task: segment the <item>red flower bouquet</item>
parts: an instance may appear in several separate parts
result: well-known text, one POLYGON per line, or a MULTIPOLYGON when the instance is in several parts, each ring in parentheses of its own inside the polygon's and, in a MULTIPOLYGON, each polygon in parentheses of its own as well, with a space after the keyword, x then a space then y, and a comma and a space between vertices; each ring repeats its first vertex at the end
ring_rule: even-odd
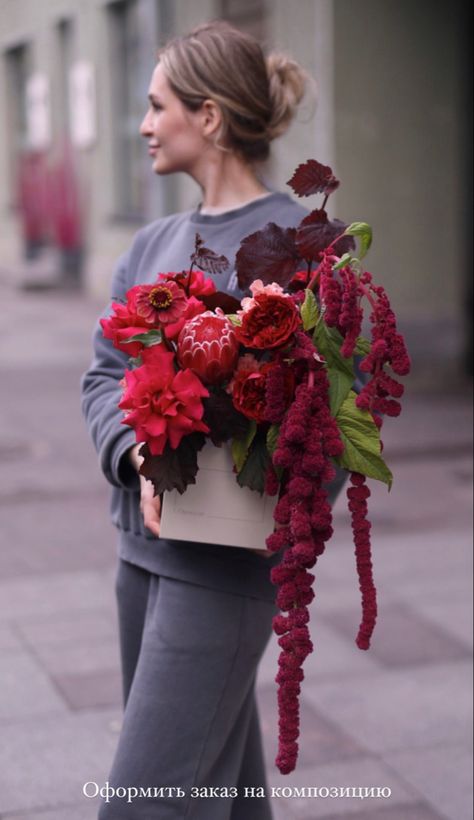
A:
POLYGON ((340 184, 330 169, 311 159, 297 169, 290 183, 297 195, 323 194, 325 201, 295 228, 283 229, 272 223, 243 240, 236 259, 239 288, 249 293, 241 302, 217 290, 202 272, 219 273, 229 267, 226 259, 205 248, 198 234, 189 272, 159 274, 154 284, 134 286, 127 294, 126 304, 113 304, 114 315, 101 321, 105 336, 135 357, 125 375, 121 408, 127 412, 123 422, 134 427, 144 460, 140 472, 153 482, 156 494, 175 489, 182 493, 196 479, 199 451, 207 440, 218 446, 230 441, 237 485, 277 497, 274 512, 275 527, 265 540, 269 551, 281 554, 281 562, 270 570, 281 612, 273 621, 281 650, 278 673, 279 747, 276 764, 283 774, 294 770, 298 753, 300 685, 304 677, 302 665, 312 648, 308 624, 314 576, 311 572, 333 532, 327 485, 334 477, 336 464, 351 476, 347 495, 353 530, 357 570, 362 597, 362 619, 355 643, 362 649, 368 649, 377 614, 376 593, 372 575, 367 477, 391 484, 393 478, 382 456, 380 430, 383 415, 398 416, 403 387, 396 377, 408 374, 411 364, 385 290, 376 284, 360 262, 371 245, 371 229, 365 222, 348 225, 328 217, 325 207, 328 197, 340 184), (361 335, 364 304, 369 303, 370 340, 361 335), (356 360, 367 381, 357 393, 356 360), (357 255, 355 236, 361 241, 357 255))

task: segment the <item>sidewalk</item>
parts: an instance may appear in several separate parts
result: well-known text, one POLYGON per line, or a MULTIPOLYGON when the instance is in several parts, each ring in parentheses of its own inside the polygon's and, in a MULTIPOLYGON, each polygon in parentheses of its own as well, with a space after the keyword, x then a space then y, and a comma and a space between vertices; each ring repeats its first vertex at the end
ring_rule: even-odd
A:
MULTIPOLYGON (((470 561, 472 465, 470 396, 466 393, 425 396, 409 392, 401 419, 387 422, 384 437, 387 458, 396 477, 391 493, 372 483, 371 512, 374 560, 380 613, 371 649, 362 653, 354 644, 361 611, 344 497, 335 507, 335 535, 318 563, 311 627, 315 651, 305 662, 302 689, 302 729, 297 770, 283 778, 274 767, 277 733, 276 694, 277 643, 272 638, 260 668, 258 691, 271 786, 281 790, 274 799, 275 820, 366 820, 470 820, 471 574, 470 561), (390 788, 388 798, 324 798, 324 787, 390 788), (323 788, 321 797, 298 797, 303 787, 323 788)), ((0 820, 93 820, 97 815, 98 801, 81 795, 87 780, 105 784, 121 721, 119 663, 114 594, 115 534, 107 519, 108 488, 100 473, 79 410, 79 379, 90 358, 90 333, 100 306, 76 292, 22 292, 0 271, 3 316, 0 456, 5 467, 0 477, 0 648, 3 660, 0 673, 0 820)))

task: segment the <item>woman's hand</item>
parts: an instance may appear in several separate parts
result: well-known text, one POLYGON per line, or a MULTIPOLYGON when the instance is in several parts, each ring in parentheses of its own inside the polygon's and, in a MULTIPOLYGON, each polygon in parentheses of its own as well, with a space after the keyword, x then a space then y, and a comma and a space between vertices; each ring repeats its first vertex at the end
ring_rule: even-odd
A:
MULTIPOLYGON (((154 487, 152 482, 139 475, 140 485, 140 509, 142 513, 145 527, 151 531, 157 537, 159 537, 160 531, 161 505, 161 499, 159 495, 154 496, 154 487)), ((130 451, 130 459, 133 465, 138 472, 144 458, 137 453, 142 445, 138 444, 133 447, 130 451)))
POLYGON ((261 549, 263 550, 255 549, 251 549, 250 551, 256 554, 266 558, 270 558, 270 557, 275 554, 269 550, 261 549))

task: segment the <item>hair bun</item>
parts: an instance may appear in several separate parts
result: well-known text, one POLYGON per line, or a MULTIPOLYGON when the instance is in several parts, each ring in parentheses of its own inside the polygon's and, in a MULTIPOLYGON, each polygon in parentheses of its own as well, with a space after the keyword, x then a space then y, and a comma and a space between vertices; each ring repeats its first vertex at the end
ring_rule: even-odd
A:
POLYGON ((275 52, 266 57, 266 64, 269 83, 269 89, 272 106, 272 115, 267 130, 268 139, 271 140, 283 134, 287 129, 293 117, 297 107, 304 95, 307 81, 307 75, 300 65, 283 54, 275 52))

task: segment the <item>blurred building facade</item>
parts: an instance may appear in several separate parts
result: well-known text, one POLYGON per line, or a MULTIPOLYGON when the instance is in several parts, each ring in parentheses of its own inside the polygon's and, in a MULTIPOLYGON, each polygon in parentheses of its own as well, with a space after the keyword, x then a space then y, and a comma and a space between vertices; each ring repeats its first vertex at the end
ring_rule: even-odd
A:
POLYGON ((157 47, 173 34, 185 32, 202 21, 221 17, 255 33, 266 46, 287 51, 315 76, 318 89, 317 106, 308 98, 287 135, 274 143, 273 156, 263 173, 269 185, 283 189, 296 164, 312 156, 332 166, 342 185, 331 201, 330 214, 346 221, 367 220, 374 227, 374 246, 368 258, 369 268, 389 290, 421 372, 460 372, 464 365, 472 327, 472 275, 470 263, 470 140, 467 6, 460 0, 300 0, 131 0, 0 0, 0 264, 13 266, 22 256, 41 252, 42 243, 56 242, 71 261, 79 253, 84 286, 91 293, 106 297, 115 258, 127 247, 139 225, 179 209, 194 207, 200 200, 198 188, 184 177, 156 178, 151 172, 145 143, 138 134, 157 47), (68 206, 55 209, 53 229, 43 222, 53 193, 68 206))

